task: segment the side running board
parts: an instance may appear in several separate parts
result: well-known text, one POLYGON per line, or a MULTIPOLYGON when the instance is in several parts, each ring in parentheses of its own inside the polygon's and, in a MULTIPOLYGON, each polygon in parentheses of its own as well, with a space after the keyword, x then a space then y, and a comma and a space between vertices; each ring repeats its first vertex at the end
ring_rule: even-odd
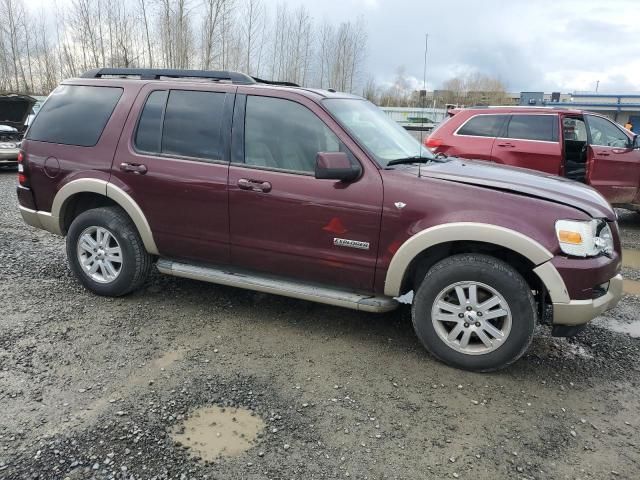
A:
POLYGON ((393 310, 398 306, 398 302, 393 298, 385 296, 375 296, 328 288, 324 286, 302 283, 270 276, 231 270, 228 266, 224 269, 220 268, 199 266, 182 263, 160 258, 157 263, 158 270, 165 274, 192 279, 279 295, 358 310, 370 312, 385 312, 393 310))

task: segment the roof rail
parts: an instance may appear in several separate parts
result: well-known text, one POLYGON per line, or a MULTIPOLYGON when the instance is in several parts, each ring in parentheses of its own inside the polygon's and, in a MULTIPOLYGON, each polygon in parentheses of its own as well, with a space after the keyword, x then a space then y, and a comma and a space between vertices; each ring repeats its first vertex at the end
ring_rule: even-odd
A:
POLYGON ((264 84, 273 85, 285 86, 294 87, 300 87, 300 85, 296 84, 296 83, 284 81, 280 81, 266 80, 255 77, 251 77, 255 82, 264 84))
POLYGON ((213 71, 197 70, 175 69, 156 69, 134 68, 101 68, 89 70, 82 74, 80 78, 101 78, 105 76, 125 77, 130 76, 137 76, 144 80, 156 80, 164 78, 196 78, 230 82, 236 84, 253 84, 257 82, 251 77, 243 73, 228 71, 213 71))

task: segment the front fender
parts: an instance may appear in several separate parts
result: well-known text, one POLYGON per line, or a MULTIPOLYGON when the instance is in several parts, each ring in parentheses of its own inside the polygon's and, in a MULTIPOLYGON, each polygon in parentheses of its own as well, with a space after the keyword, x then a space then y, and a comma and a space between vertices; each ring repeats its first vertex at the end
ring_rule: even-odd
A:
POLYGON ((470 241, 481 242, 500 246, 516 252, 528 259, 537 267, 553 258, 553 254, 545 247, 529 237, 511 229, 494 225, 474 222, 456 222, 443 224, 425 229, 412 236, 403 243, 393 256, 386 274, 384 290, 385 295, 394 297, 400 295, 402 283, 406 272, 411 263, 416 256, 427 249, 440 244, 458 241, 470 241))

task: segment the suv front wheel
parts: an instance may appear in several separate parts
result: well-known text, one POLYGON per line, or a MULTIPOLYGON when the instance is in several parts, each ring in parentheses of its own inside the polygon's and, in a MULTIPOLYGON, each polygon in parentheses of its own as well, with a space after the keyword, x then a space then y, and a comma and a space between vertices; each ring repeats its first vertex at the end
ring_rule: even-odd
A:
POLYGON ((77 278, 86 288, 99 295, 108 296, 122 296, 140 287, 146 279, 150 271, 152 258, 146 251, 143 243, 133 223, 120 207, 101 207, 83 212, 74 219, 69 229, 66 241, 66 248, 69 265, 77 278))
POLYGON ((491 371, 506 367, 521 357, 531 342, 537 316, 534 299, 529 286, 522 276, 508 264, 491 256, 479 254, 460 254, 444 259, 431 268, 417 290, 413 301, 412 318, 415 331, 423 344, 436 358, 456 367, 474 371, 491 371))

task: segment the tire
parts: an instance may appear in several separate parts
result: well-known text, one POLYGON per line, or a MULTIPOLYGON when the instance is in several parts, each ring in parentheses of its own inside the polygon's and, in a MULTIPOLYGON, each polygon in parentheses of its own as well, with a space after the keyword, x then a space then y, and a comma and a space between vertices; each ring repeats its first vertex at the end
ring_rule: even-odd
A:
POLYGON ((461 369, 482 372, 498 370, 506 367, 520 358, 531 343, 537 318, 535 302, 529 286, 522 276, 508 264, 496 258, 481 254, 460 254, 446 258, 433 266, 417 289, 412 306, 412 319, 415 332, 422 343, 431 354, 443 362, 461 369), (464 301, 460 301, 460 289, 464 301), (474 301, 472 290, 476 292, 474 301), (465 336, 468 342, 465 347, 465 336))
POLYGON ((76 217, 71 224, 66 240, 67 257, 71 269, 78 280, 89 290, 99 295, 115 297, 125 295, 141 287, 149 275, 152 264, 152 257, 147 252, 134 224, 120 207, 102 207, 85 211, 76 217), (95 273, 88 270, 91 266, 95 267, 95 273), (84 260, 86 267, 81 264, 84 260), (99 244, 100 239, 104 245, 99 244))

